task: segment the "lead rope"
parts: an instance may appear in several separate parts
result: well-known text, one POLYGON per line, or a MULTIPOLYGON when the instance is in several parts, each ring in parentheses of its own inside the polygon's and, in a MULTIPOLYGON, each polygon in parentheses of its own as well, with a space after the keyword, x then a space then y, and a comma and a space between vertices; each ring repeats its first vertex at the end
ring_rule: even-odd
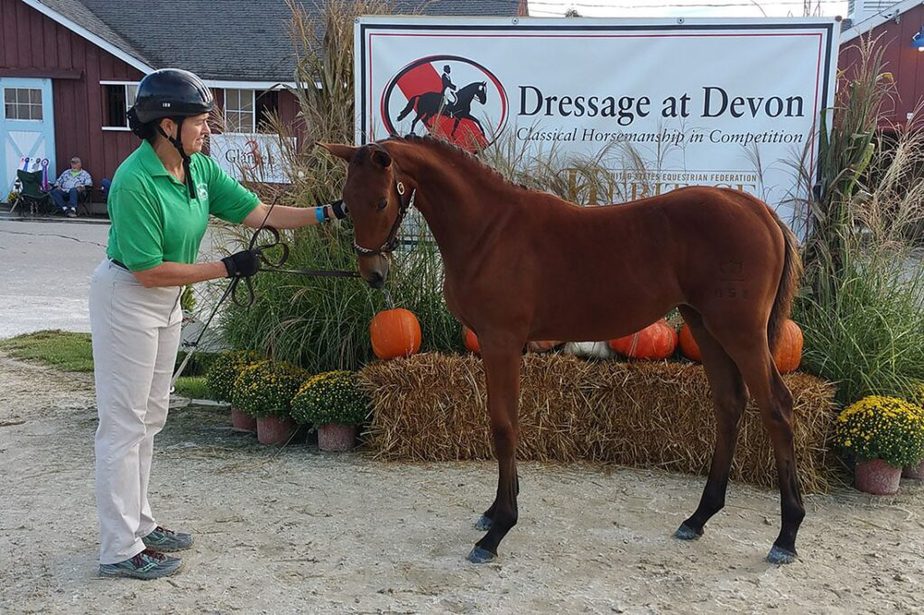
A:
MULTIPOLYGON (((224 302, 234 291, 241 277, 234 277, 226 287, 224 292, 213 308, 209 316, 195 341, 191 345, 191 349, 186 355, 172 377, 170 385, 170 393, 174 392, 176 382, 183 372, 194 354, 195 354, 204 335, 221 306, 224 302)), ((248 245, 248 249, 252 249, 260 232, 265 227, 267 219, 279 198, 278 194, 268 208, 259 228, 255 230, 248 245)))

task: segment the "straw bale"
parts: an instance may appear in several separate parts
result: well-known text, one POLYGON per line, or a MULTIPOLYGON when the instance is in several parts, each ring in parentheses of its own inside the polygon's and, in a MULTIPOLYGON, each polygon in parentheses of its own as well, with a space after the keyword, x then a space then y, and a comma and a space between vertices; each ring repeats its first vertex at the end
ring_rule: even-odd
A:
MULTIPOLYGON (((682 362, 646 362, 586 361, 563 354, 525 355, 521 373, 518 459, 569 462, 585 460, 641 467, 657 467, 679 472, 707 474, 714 447, 715 421, 708 383, 701 365, 682 362)), ((426 353, 409 358, 371 364, 360 371, 360 382, 373 398, 373 414, 365 441, 383 459, 442 461, 494 458, 487 408, 483 365, 479 357, 426 353)), ((829 446, 836 410, 833 385, 809 375, 799 373, 783 376, 794 397, 794 439, 802 488, 809 492, 827 491, 836 474, 829 446)), ((768 486, 777 484, 773 453, 754 401, 749 403, 741 422, 732 479, 768 486)))

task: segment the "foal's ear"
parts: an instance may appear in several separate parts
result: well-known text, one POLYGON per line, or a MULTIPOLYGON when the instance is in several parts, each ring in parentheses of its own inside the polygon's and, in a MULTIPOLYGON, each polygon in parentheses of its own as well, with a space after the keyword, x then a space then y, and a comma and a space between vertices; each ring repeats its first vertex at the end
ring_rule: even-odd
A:
POLYGON ((387 168, 391 165, 392 161, 391 157, 385 149, 373 148, 371 154, 371 158, 373 162, 383 168, 387 168))
POLYGON ((331 154, 348 162, 352 159, 358 150, 358 148, 347 145, 331 143, 327 143, 317 142, 316 145, 324 148, 331 154))

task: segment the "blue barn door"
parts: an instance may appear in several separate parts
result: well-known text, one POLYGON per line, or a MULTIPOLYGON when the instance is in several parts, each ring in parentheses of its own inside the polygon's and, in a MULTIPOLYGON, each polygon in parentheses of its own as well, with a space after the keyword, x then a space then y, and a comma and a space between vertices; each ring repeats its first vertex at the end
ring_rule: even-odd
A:
POLYGON ((39 170, 43 162, 47 160, 49 182, 53 182, 56 168, 52 84, 50 79, 27 78, 0 78, 0 99, 2 106, 0 113, 0 178, 3 182, 0 186, 0 200, 5 201, 16 177, 16 171, 22 158, 27 157, 31 160, 29 170, 39 170))

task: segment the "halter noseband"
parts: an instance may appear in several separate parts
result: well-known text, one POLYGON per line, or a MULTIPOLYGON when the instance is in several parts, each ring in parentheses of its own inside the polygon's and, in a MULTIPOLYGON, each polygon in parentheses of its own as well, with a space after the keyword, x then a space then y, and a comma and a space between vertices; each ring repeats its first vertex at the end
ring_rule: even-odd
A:
POLYGON ((358 244, 354 236, 353 247, 359 256, 373 256, 392 252, 397 247, 398 241, 397 236, 402 221, 408 209, 413 206, 416 195, 416 188, 412 189, 409 197, 406 202, 404 198, 406 189, 402 181, 396 180, 395 187, 399 200, 399 211, 391 228, 383 244, 377 249, 372 249, 364 247, 358 244))

